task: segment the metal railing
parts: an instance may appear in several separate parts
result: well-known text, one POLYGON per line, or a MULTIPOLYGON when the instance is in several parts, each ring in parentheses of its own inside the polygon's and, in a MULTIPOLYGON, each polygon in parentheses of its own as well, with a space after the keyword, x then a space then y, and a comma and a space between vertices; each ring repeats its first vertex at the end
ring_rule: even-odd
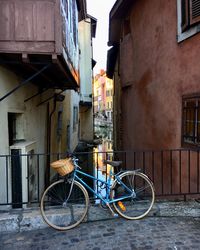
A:
POLYGON ((177 196, 185 198, 200 194, 200 173, 199 150, 187 149, 170 149, 172 150, 141 151, 121 152, 117 153, 119 159, 121 158, 125 163, 125 169, 135 169, 139 168, 144 173, 148 175, 154 184, 157 197, 160 196, 165 196, 172 197, 177 196))
MULTIPOLYGON (((178 196, 186 199, 187 196, 200 195, 200 163, 199 150, 185 149, 174 149, 172 150, 144 151, 91 152, 79 153, 76 155, 80 160, 80 165, 84 171, 95 175, 98 177, 106 179, 108 172, 108 165, 103 164, 103 160, 107 159, 114 160, 122 160, 123 162, 122 169, 129 170, 140 169, 152 179, 155 187, 157 197, 176 197, 178 196)), ((64 154, 56 153, 58 154, 40 154, 22 155, 18 154, 6 155, 0 155, 0 181, 1 185, 0 192, 0 210, 5 209, 38 206, 42 193, 47 185, 58 177, 56 173, 52 170, 50 170, 49 164, 51 161, 65 157, 64 154)), ((96 189, 98 189, 98 182, 91 183, 88 179, 89 185, 93 186, 96 185, 96 189)))
MULTIPOLYGON (((0 181, 1 185, 0 192, 0 210, 8 209, 13 208, 25 208, 38 206, 43 192, 46 187, 52 182, 53 182, 59 178, 58 174, 54 170, 50 168, 50 162, 54 161, 58 159, 65 158, 67 154, 58 153, 54 154, 20 154, 19 152, 15 152, 10 155, 0 155, 0 181)), ((80 159, 81 165, 86 172, 93 174, 93 153, 89 152, 85 153, 77 154, 78 158, 80 159)), ((90 185, 94 185, 91 182, 90 185)))

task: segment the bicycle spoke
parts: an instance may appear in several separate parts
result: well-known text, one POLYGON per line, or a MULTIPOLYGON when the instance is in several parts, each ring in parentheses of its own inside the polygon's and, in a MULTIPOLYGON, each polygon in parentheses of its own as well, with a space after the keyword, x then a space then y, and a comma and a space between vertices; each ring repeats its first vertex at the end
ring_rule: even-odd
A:
POLYGON ((141 187, 135 190, 136 195, 137 194, 140 193, 150 187, 149 183, 148 185, 146 185, 143 187, 141 187))
POLYGON ((142 218, 149 213, 153 205, 155 196, 153 187, 151 183, 145 175, 141 173, 131 172, 133 171, 128 171, 120 175, 121 182, 117 181, 116 180, 114 184, 113 185, 112 197, 117 198, 122 198, 121 201, 113 203, 114 207, 118 213, 122 216, 127 219, 138 219, 142 218), (132 190, 133 194, 133 196, 131 197, 127 197, 127 194, 131 194, 129 190, 132 190), (118 192, 121 188, 121 192, 119 197, 118 192))
POLYGON ((62 180, 60 180, 50 186, 44 193, 41 200, 41 209, 42 215, 45 221, 52 227, 59 230, 66 230, 74 227, 80 223, 84 218, 87 212, 89 199, 87 192, 83 186, 80 183, 74 182, 73 185, 66 183, 62 180), (48 200, 48 202, 45 201, 48 200))

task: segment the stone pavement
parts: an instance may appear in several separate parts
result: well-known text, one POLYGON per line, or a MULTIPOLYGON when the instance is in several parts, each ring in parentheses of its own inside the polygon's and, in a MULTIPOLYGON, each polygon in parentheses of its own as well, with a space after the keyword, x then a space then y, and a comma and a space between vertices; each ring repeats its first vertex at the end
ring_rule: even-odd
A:
POLYGON ((64 232, 60 232, 48 227, 42 220, 39 209, 13 210, 9 212, 0 212, 0 250, 13 250, 17 249, 30 250, 40 249, 59 250, 71 249, 86 250, 90 249, 94 250, 143 249, 200 249, 200 241, 199 237, 200 231, 200 203, 194 200, 185 202, 160 202, 156 201, 152 210, 147 217, 139 221, 131 221, 120 218, 113 218, 109 212, 102 209, 97 206, 90 206, 88 215, 84 223, 81 223, 77 228, 64 232))
POLYGON ((200 241, 199 237, 200 231, 200 219, 191 217, 147 217, 138 221, 131 221, 120 218, 101 221, 83 223, 71 230, 64 232, 60 232, 50 228, 16 233, 4 233, 0 234, 0 250, 40 250, 44 249, 53 250, 119 250, 149 249, 160 250, 165 249, 169 250, 172 249, 176 250, 187 249, 189 250, 200 249, 200 241))
MULTIPOLYGON (((48 226, 43 220, 41 216, 39 208, 34 208, 30 209, 23 209, 25 210, 17 209, 5 212, 0 211, 0 234, 7 232, 19 232, 40 229, 47 228, 48 226)), ((194 200, 193 201, 181 202, 163 202, 165 201, 160 202, 156 201, 151 212, 150 212, 149 216, 164 217, 178 216, 187 217, 195 217, 200 218, 200 204, 194 200)), ((109 219, 113 219, 113 218, 110 212, 104 210, 98 206, 91 205, 89 208, 89 211, 85 221, 89 222, 109 219)))

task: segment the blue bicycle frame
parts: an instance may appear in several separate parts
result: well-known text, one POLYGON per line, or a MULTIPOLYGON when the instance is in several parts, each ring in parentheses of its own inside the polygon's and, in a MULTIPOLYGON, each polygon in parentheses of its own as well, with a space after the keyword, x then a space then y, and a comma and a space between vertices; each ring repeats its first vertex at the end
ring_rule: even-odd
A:
POLYGON ((80 168, 76 162, 75 163, 75 169, 73 175, 73 180, 77 180, 79 182, 89 190, 97 197, 101 200, 104 202, 102 203, 109 204, 113 203, 129 198, 133 197, 132 198, 136 197, 134 190, 130 189, 126 184, 122 182, 119 176, 120 176, 121 172, 116 174, 113 174, 112 169, 110 169, 109 176, 108 180, 106 181, 100 179, 86 173, 85 173, 78 169, 79 168, 80 168), (114 177, 120 185, 124 187, 127 193, 130 193, 130 195, 124 195, 119 198, 115 199, 111 199, 110 197, 111 185, 111 178, 114 177), (78 176, 78 174, 84 176, 101 183, 102 186, 105 185, 106 193, 105 199, 97 190, 97 192, 93 189, 78 176))

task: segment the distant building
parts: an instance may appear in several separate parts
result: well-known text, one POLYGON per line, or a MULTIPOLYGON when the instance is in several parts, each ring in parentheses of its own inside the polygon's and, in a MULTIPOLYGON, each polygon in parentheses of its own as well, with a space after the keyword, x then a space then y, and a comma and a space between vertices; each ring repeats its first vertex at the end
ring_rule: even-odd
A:
POLYGON ((105 70, 101 70, 100 73, 95 76, 94 81, 94 116, 95 134, 97 138, 102 138, 102 144, 103 145, 99 146, 99 151, 107 152, 108 151, 112 151, 113 133, 113 82, 111 79, 107 78, 105 70))

